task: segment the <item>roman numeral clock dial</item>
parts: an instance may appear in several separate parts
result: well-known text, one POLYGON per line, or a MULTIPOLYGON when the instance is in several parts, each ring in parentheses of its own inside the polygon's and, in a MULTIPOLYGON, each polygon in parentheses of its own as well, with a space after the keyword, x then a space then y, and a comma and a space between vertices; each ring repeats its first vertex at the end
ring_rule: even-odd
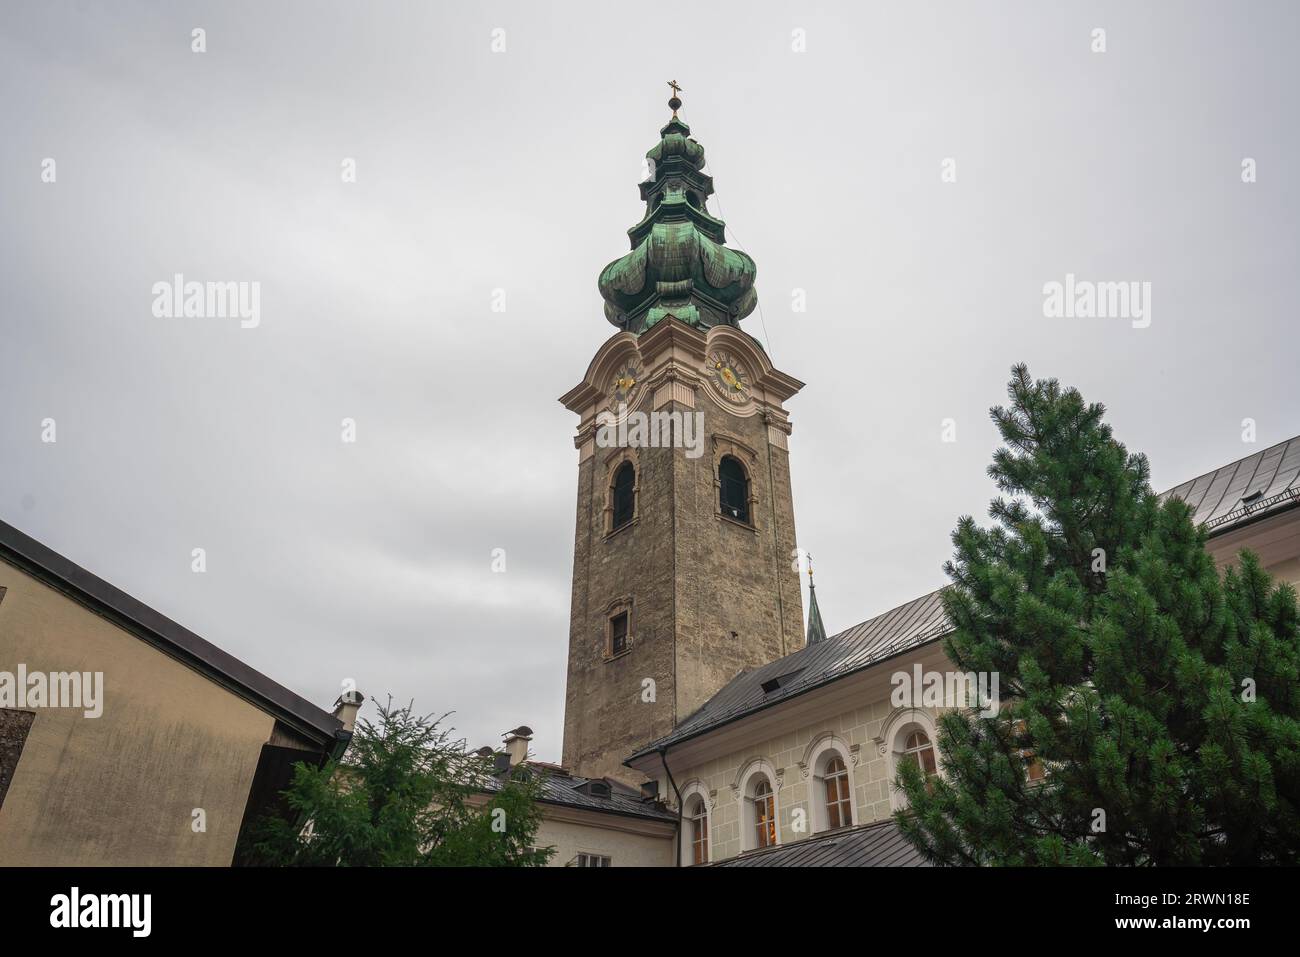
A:
POLYGON ((640 371, 635 363, 628 363, 622 367, 615 374, 608 389, 612 407, 617 412, 622 407, 631 405, 640 384, 640 371))
POLYGON ((723 351, 715 351, 708 356, 707 366, 714 388, 723 399, 732 404, 741 404, 750 398, 750 385, 748 373, 738 359, 723 351))

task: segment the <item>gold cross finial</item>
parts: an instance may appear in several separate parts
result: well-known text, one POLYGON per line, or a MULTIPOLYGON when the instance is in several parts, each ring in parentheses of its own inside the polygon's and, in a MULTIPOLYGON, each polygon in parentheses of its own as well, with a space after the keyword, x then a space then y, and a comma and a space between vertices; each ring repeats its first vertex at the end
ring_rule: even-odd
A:
POLYGON ((683 90, 675 80, 669 80, 668 84, 672 90, 673 94, 669 101, 669 105, 673 112, 673 116, 676 117, 678 108, 682 105, 679 95, 683 90))
POLYGON ((673 91, 675 96, 684 90, 677 84, 675 80, 669 80, 668 84, 673 91))

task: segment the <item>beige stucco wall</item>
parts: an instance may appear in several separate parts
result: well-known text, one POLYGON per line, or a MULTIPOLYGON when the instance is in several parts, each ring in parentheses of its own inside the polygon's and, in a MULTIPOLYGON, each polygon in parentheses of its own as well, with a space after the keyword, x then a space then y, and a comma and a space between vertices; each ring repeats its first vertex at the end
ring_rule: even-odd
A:
POLYGON ((611 857, 611 867, 639 866, 644 867, 672 866, 674 862, 674 825, 643 824, 631 819, 622 819, 612 815, 587 815, 547 810, 533 842, 538 847, 555 846, 555 852, 548 863, 553 867, 565 867, 580 852, 611 857))
POLYGON ((86 718, 81 710, 38 709, 0 813, 0 865, 229 865, 261 748, 272 734, 273 718, 69 598, 1 561, 0 586, 8 591, 0 602, 0 670, 14 672, 20 662, 31 672, 83 671, 104 672, 103 713, 99 718, 86 718), (206 811, 206 833, 194 833, 191 824, 195 807, 206 811))
POLYGON ((1207 547, 1221 568, 1234 564, 1240 551, 1244 548, 1253 551, 1260 560, 1261 566, 1276 579, 1300 586, 1300 509, 1270 517, 1210 540, 1207 547))

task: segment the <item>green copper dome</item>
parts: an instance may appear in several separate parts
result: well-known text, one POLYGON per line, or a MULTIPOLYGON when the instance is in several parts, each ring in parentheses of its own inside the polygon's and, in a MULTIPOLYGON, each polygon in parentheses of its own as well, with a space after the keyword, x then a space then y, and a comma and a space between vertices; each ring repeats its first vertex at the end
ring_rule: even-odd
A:
POLYGON ((703 146, 690 137, 690 128, 675 115, 661 130, 661 141, 646 153, 652 168, 651 178, 639 185, 641 196, 646 205, 646 217, 628 231, 632 251, 605 267, 598 280, 607 319, 617 327, 639 335, 669 315, 703 330, 716 325, 736 325, 756 307, 755 264, 747 254, 725 247, 725 223, 709 215, 704 204, 713 191, 712 177, 700 172, 705 162, 703 146))

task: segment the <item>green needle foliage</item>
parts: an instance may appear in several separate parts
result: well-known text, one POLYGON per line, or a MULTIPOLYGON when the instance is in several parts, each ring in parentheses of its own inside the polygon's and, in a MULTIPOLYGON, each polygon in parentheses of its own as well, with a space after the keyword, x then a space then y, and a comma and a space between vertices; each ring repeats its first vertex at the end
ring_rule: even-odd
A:
POLYGON ((316 768, 299 762, 284 798, 289 815, 269 813, 253 827, 243 843, 241 860, 261 866, 544 866, 553 851, 531 847, 542 815, 536 804, 542 778, 523 766, 494 777, 491 758, 468 752, 437 719, 415 714, 410 707, 396 708, 380 704, 378 725, 359 719, 345 759, 316 768))
POLYGON ((926 779, 919 767, 903 762, 897 780, 911 807, 896 817, 907 836, 932 862, 963 865, 1221 865, 1294 864, 1300 861, 1300 636, 1295 589, 1275 583, 1248 551, 1222 577, 1205 548, 1207 533, 1180 499, 1157 500, 1148 483, 1148 462, 1113 439, 1102 408, 1052 380, 1032 381, 1025 366, 1016 366, 1009 387, 1010 404, 991 411, 1003 441, 988 471, 1004 495, 991 502, 991 529, 963 516, 954 533, 955 556, 945 567, 954 584, 944 594, 945 607, 954 627, 944 647, 958 671, 999 673, 1001 706, 995 717, 980 717, 973 708, 948 711, 940 718, 938 739, 943 775, 926 779))

